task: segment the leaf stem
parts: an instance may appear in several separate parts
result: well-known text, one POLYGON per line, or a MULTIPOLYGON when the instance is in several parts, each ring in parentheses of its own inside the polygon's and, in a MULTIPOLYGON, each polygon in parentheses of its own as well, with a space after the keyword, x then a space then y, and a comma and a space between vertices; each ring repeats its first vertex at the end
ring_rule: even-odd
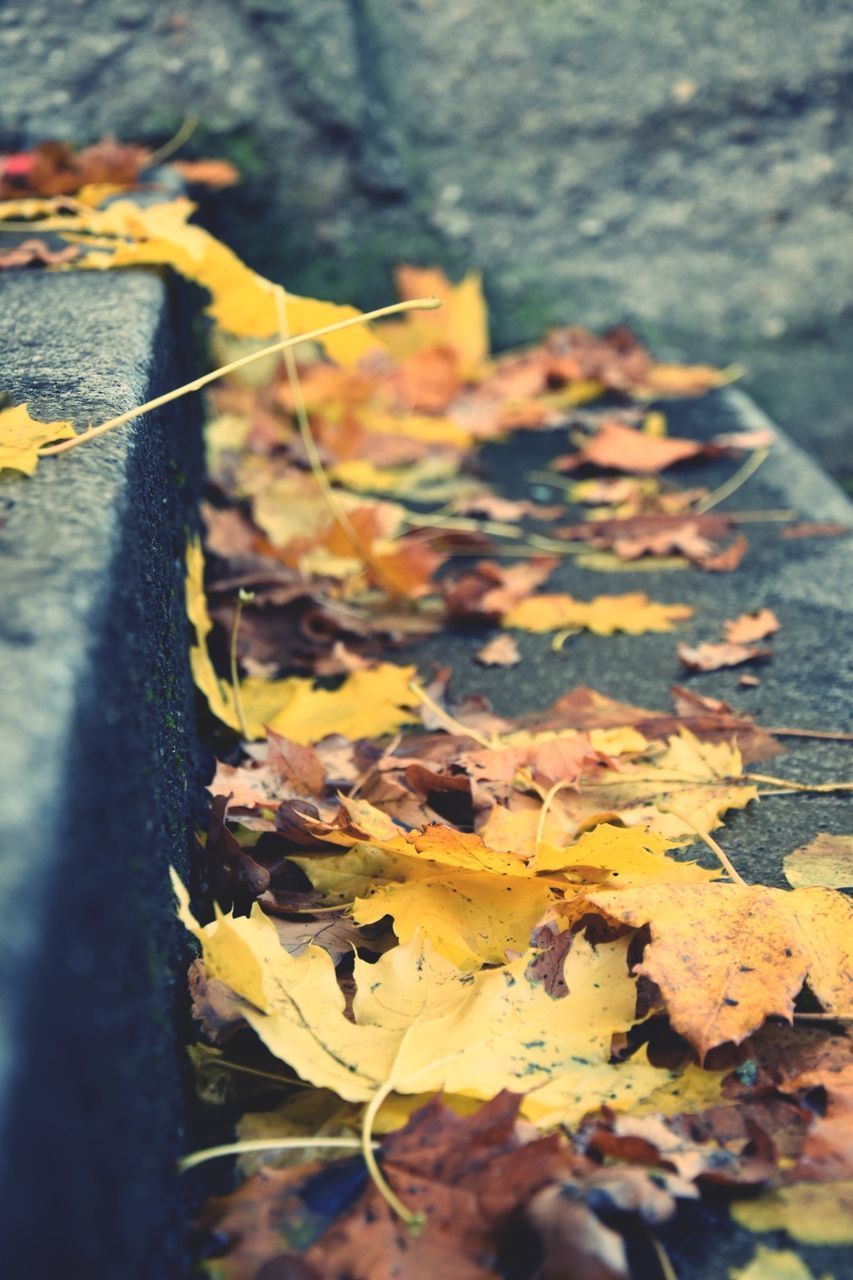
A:
POLYGON ((735 473, 728 480, 697 503, 694 509, 694 514, 703 514, 721 503, 739 489, 759 468, 769 455, 770 451, 769 447, 764 447, 752 453, 735 473))
POLYGON ((544 798, 539 814, 535 836, 535 850, 537 854, 543 839, 546 820, 555 798, 560 791, 575 786, 575 783, 565 780, 555 782, 550 788, 544 798))
POLYGON ((696 833, 699 837, 712 851, 718 859, 720 863, 733 882, 745 888, 750 887, 739 874, 720 845, 708 832, 704 831, 683 813, 670 805, 666 805, 662 811, 668 812, 696 833))
POLYGON ((177 152, 189 139, 195 131, 199 122, 199 117, 194 113, 190 113, 185 118, 173 136, 165 143, 148 157, 145 168, 152 168, 160 164, 166 159, 177 152))
POLYGON ((466 726, 439 705, 416 680, 412 679, 409 683, 409 688, 423 705, 427 707, 435 716, 444 721, 453 732, 469 737, 487 750, 495 749, 494 744, 474 730, 466 726))
POLYGON ((265 1139, 244 1140, 203 1149, 182 1158, 178 1163, 179 1172, 184 1172, 212 1159, 254 1152, 285 1150, 297 1150, 309 1147, 348 1150, 364 1150, 363 1138, 308 1136, 297 1138, 265 1139))
POLYGON ((401 1201, 384 1177, 374 1153, 377 1144, 373 1141, 372 1135, 375 1119, 382 1104, 394 1090, 393 1078, 389 1078, 377 1089, 365 1110, 362 1122, 362 1131, 359 1143, 365 1163, 376 1188, 394 1213, 411 1229, 417 1230, 423 1223, 423 1215, 412 1211, 401 1201))
POLYGON ((742 773, 742 777, 751 781, 766 783, 796 792, 825 793, 832 793, 838 791, 853 791, 853 781, 832 781, 824 783, 810 784, 804 784, 794 781, 757 773, 742 773))
POLYGON ((231 680, 234 694, 234 702, 241 733, 244 739, 248 740, 251 736, 243 707, 238 665, 238 642, 239 628, 244 604, 253 601, 255 597, 254 592, 249 592, 240 587, 238 594, 231 630, 229 646, 229 653, 231 680))
POLYGON ((273 344, 228 363, 172 391, 157 397, 69 440, 40 449, 39 456, 51 456, 68 451, 132 420, 156 409, 186 394, 199 390, 210 383, 255 361, 288 349, 300 343, 311 341, 342 330, 402 311, 434 309, 442 304, 437 299, 427 298, 401 302, 324 326, 273 344))

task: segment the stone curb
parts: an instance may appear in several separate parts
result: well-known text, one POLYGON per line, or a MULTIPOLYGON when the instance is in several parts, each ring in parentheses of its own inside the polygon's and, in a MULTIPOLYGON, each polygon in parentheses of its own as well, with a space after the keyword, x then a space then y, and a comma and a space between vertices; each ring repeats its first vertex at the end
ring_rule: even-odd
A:
MULTIPOLYGON (((186 399, 75 452, 44 462, 32 480, 6 474, 0 486, 0 823, 0 1229, 4 1274, 137 1278, 180 1274, 186 1213, 174 1163, 186 1149, 184 1064, 177 1029, 185 1016, 184 942, 174 920, 167 873, 170 861, 186 871, 188 832, 197 785, 183 595, 183 554, 201 474, 197 403, 186 399)), ((190 326, 174 322, 174 300, 155 273, 17 274, 0 279, 1 389, 41 419, 70 418, 78 425, 102 421, 184 381, 187 359, 175 339, 190 326)))

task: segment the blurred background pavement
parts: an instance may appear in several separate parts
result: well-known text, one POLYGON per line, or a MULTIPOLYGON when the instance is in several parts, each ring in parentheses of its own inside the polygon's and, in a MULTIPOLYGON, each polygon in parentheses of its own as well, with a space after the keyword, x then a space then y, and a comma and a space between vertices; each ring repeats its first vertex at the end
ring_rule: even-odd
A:
POLYGON ((216 196, 207 221, 253 265, 301 292, 377 306, 391 295, 391 269, 399 260, 483 270, 498 347, 533 340, 552 323, 631 324, 659 353, 747 366, 744 386, 835 476, 851 487, 853 288, 853 2, 818 0, 653 0, 242 0, 71 0, 62 4, 5 4, 0 11, 0 148, 27 146, 48 136, 84 144, 110 131, 124 140, 163 142, 189 113, 200 121, 184 155, 226 156, 240 168, 243 184, 216 196))

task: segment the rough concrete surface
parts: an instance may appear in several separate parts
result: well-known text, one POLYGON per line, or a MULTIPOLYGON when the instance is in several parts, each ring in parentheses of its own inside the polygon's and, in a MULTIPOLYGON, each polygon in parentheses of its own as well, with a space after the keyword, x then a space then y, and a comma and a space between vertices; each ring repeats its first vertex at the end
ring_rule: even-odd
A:
MULTIPOLYGON (((2 1273, 11 1277, 61 1275, 104 1280, 179 1275, 185 1213, 174 1165, 186 1144, 177 1026, 186 999, 180 973, 185 944, 174 919, 166 869, 171 860, 186 870, 189 817, 195 791, 183 589, 183 553, 199 469, 198 444, 185 401, 175 411, 152 416, 67 455, 44 461, 32 480, 5 473, 0 484, 0 913, 0 1222, 2 1273)), ((80 428, 127 410, 179 382, 180 353, 163 283, 153 274, 76 275, 8 272, 0 281, 1 390, 42 419, 71 418, 80 428)))
POLYGON ((853 251, 852 0, 775 0, 771 5, 727 0, 692 5, 666 0, 410 0, 173 0, 79 0, 70 5, 5 5, 0 12, 0 68, 4 85, 1 142, 14 145, 48 135, 88 140, 106 131, 160 141, 190 112, 201 120, 190 150, 230 155, 246 175, 242 188, 217 197, 214 223, 257 268, 284 278, 292 288, 367 304, 388 300, 391 266, 402 257, 484 269, 499 345, 532 339, 550 322, 635 323, 657 345, 703 359, 746 363, 747 385, 794 436, 836 474, 850 475, 853 313, 848 284, 853 251))

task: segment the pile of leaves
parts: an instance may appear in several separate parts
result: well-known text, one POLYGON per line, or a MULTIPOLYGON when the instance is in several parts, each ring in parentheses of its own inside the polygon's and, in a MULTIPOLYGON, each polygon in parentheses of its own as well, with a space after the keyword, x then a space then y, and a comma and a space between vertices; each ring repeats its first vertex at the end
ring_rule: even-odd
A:
MULTIPOLYGON (((772 442, 754 434, 700 441, 670 437, 656 398, 702 394, 726 380, 716 369, 660 364, 624 329, 599 337, 577 327, 554 330, 538 346, 493 357, 479 277, 453 284, 435 269, 399 268, 401 298, 439 297, 442 308, 334 331, 292 353, 289 336, 358 319, 354 309, 290 295, 250 270, 197 224, 187 199, 138 206, 123 193, 68 205, 42 186, 40 197, 17 191, 0 215, 42 223, 77 248, 82 269, 167 264, 208 289, 214 353, 236 371, 210 394, 205 548, 194 538, 186 551, 192 666, 218 758, 201 858, 204 891, 195 904, 174 876, 180 918, 201 947, 189 981, 201 1038, 191 1051, 203 1099, 244 1106, 235 1146, 246 1180, 203 1212, 210 1275, 221 1280, 418 1277, 606 1280, 672 1273, 657 1233, 687 1204, 709 1194, 731 1200, 738 1222, 812 1241, 849 1241, 853 1056, 843 1023, 853 1015, 849 838, 801 852, 789 865, 790 890, 745 884, 710 833, 759 794, 750 767, 781 750, 776 737, 727 704, 678 685, 670 707, 644 708, 577 686, 545 708, 499 717, 481 695, 453 699, 448 668, 418 671, 418 641, 452 627, 488 666, 518 664, 517 632, 546 633, 557 649, 574 633, 671 633, 691 615, 690 607, 637 592, 580 598, 546 589, 562 556, 601 570, 633 564, 734 572, 747 547, 736 521, 715 511, 717 494, 662 477, 670 468, 710 456, 756 459, 772 442), (483 481, 477 449, 510 433, 567 431, 573 451, 555 457, 550 474, 567 501, 510 500, 483 481), (273 338, 281 352, 254 357, 273 338)), ((43 458, 120 425, 42 424, 17 405, 0 413, 0 465, 30 474, 43 458)), ((727 622, 723 639, 677 650, 687 671, 768 660, 777 618, 766 608, 727 622)), ((761 1249, 743 1277, 809 1276, 794 1254, 761 1249)))

